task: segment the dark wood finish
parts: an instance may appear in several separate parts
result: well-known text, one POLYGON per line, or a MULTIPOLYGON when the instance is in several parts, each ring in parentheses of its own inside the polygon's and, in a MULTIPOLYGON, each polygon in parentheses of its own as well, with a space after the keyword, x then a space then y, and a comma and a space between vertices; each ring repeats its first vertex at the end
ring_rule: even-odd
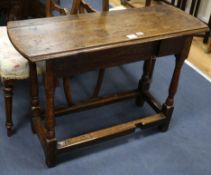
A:
MULTIPOLYGON (((206 32, 203 42, 206 43, 207 43, 211 34, 211 14, 209 20, 208 25, 210 30, 207 32, 206 32)), ((211 46, 207 46, 210 47, 211 47, 211 46)))
POLYGON ((78 149, 78 147, 82 147, 91 145, 97 143, 98 143, 111 137, 113 138, 115 137, 124 135, 129 134, 139 127, 143 129, 145 129, 149 127, 150 126, 157 126, 165 120, 165 116, 160 113, 161 114, 156 114, 151 116, 145 117, 129 122, 122 124, 117 125, 112 127, 103 129, 98 131, 96 131, 82 135, 72 138, 61 141, 58 142, 57 147, 58 151, 61 152, 68 150, 78 149))
POLYGON ((171 4, 174 5, 176 1, 177 0, 171 0, 171 4))
MULTIPOLYGON (((57 145, 55 134, 55 124, 56 124, 54 116, 54 110, 46 110, 46 116, 45 120, 46 126, 46 141, 47 143, 46 148, 47 146, 46 153, 46 162, 48 166, 51 166, 55 164, 56 158, 56 143, 57 145)), ((45 89, 46 99, 46 109, 54 109, 54 97, 55 85, 54 80, 55 76, 54 76, 52 67, 48 64, 46 66, 45 89)))
MULTIPOLYGON (((20 20, 21 20, 29 18, 35 18, 44 17, 46 16, 45 11, 45 2, 43 3, 40 2, 40 0, 1 0, 0 3, 0 11, 1 23, 0 25, 6 25, 7 21, 20 20)), ((61 1, 59 0, 53 0, 58 3, 61 1)), ((44 0, 47 1, 49 0, 44 0)))
POLYGON ((166 123, 165 123, 159 128, 164 132, 168 130, 169 125, 174 108, 174 97, 177 91, 179 81, 179 77, 181 72, 181 69, 185 60, 188 56, 192 40, 192 37, 187 37, 183 46, 183 48, 179 54, 176 54, 176 62, 174 71, 169 88, 169 93, 167 98, 166 101, 163 106, 162 111, 167 118, 166 119, 166 123))
MULTIPOLYGON (((73 57, 78 54, 82 57, 83 55, 82 61, 87 61, 88 57, 87 55, 97 52, 101 53, 110 49, 116 49, 116 51, 122 47, 127 47, 136 45, 143 44, 147 47, 155 47, 150 43, 156 40, 161 40, 168 43, 168 40, 163 39, 169 38, 177 40, 177 38, 187 35, 191 35, 194 33, 199 33, 207 30, 207 26, 198 20, 172 7, 160 5, 161 6, 157 6, 141 9, 130 9, 117 11, 113 11, 108 13, 91 13, 84 15, 55 17, 53 18, 46 18, 31 20, 8 22, 8 33, 11 40, 19 52, 32 62, 56 60, 56 58, 63 58, 71 56, 73 57), (126 35, 136 32, 140 32, 140 30, 145 34, 135 39, 129 39, 126 35), (120 22, 127 17, 134 17, 126 21, 130 27, 126 28, 124 23, 120 22), (148 23, 139 23, 140 20, 145 21, 143 20, 150 19, 148 23), (70 40, 65 40, 65 44, 59 44, 63 43, 65 38, 73 38, 70 40), (35 50, 33 45, 39 42, 35 50), (141 17, 139 13, 145 13, 141 17), (160 21, 159 25, 157 24, 158 18, 160 21), (65 30, 69 27, 73 30, 65 30), (158 27, 153 27, 156 23, 158 27), (75 37, 83 35, 85 37, 75 37), (91 17, 92 24, 89 22, 91 17), (107 28, 107 32, 105 29, 105 24, 107 28), (20 32, 19 28, 23 28, 20 32), (91 26, 97 26, 94 28, 91 26), (56 40, 54 39, 56 35, 56 40)), ((102 54, 101 57, 105 57, 102 54)), ((70 62, 73 59, 69 59, 70 62)))
POLYGON ((74 104, 71 92, 71 78, 67 77, 64 77, 63 80, 63 84, 65 96, 69 106, 72 106, 74 104))
MULTIPOLYGON (((70 10, 66 8, 64 8, 60 6, 52 0, 47 0, 46 12, 47 16, 52 16, 52 11, 55 10, 64 15, 81 13, 85 13, 85 12, 89 13, 96 12, 96 10, 92 8, 90 4, 87 3, 83 0, 73 0, 72 4, 72 8, 70 10)), ((71 106, 73 103, 70 86, 71 88, 71 79, 66 77, 64 78, 63 79, 64 91, 68 104, 71 106)), ((97 97, 99 93, 102 86, 105 71, 106 70, 103 69, 99 70, 96 86, 93 95, 93 97, 97 97)), ((103 11, 108 11, 109 9, 109 0, 103 0, 102 3, 102 7, 103 11)))
MULTIPOLYGON (((206 40, 210 40, 209 39, 211 32, 210 31, 206 33, 206 37, 209 38, 206 40)), ((210 16, 209 23, 208 23, 210 30, 211 28, 211 14, 210 16)), ((210 41, 208 48, 208 52, 211 51, 211 43, 210 41)), ((206 42, 206 41, 205 40, 205 42, 206 42)))
POLYGON ((186 9, 187 1, 188 0, 183 0, 181 4, 181 9, 184 10, 186 9))
POLYGON ((144 94, 144 99, 154 110, 155 111, 158 113, 160 113, 162 109, 162 106, 155 97, 152 96, 149 91, 146 91, 144 94))
MULTIPOLYGON (((201 4, 201 0, 192 0, 191 2, 190 11, 189 9, 189 14, 194 15, 192 16, 198 17, 198 12, 201 4)), ((198 34, 194 36, 199 37, 205 38, 203 40, 204 43, 207 43, 210 35, 211 25, 211 18, 208 23, 208 25, 210 30, 204 34, 198 34)), ((185 11, 186 9, 187 4, 187 0, 181 0, 177 2, 177 7, 185 11)), ((171 4, 174 5, 175 5, 175 1, 174 3, 171 4)))
MULTIPOLYGON (((85 11, 89 13, 92 12, 96 12, 96 10, 94 9, 88 4, 84 1, 78 0, 74 0, 72 3, 72 8, 69 10, 60 6, 57 4, 52 0, 48 0, 47 2, 46 11, 47 16, 52 16, 52 10, 55 10, 59 12, 64 15, 70 14, 85 13, 85 11)), ((67 78, 65 78, 63 79, 64 83, 64 89, 67 101, 70 106, 73 104, 70 86, 71 86, 70 83, 71 80, 67 78)), ((100 90, 102 86, 105 71, 106 70, 102 69, 100 70, 99 71, 96 86, 93 95, 93 97, 97 97, 99 94, 100 90)), ((103 0, 102 3, 103 3, 102 6, 103 11, 108 11, 109 9, 109 0, 103 0)), ((146 6, 150 6, 151 2, 151 0, 147 0, 146 2, 146 6)))
POLYGON ((91 98, 91 99, 83 101, 78 102, 75 104, 69 107, 64 107, 55 109, 55 115, 58 115, 80 111, 97 107, 104 105, 113 103, 118 102, 124 100, 125 100, 136 97, 140 94, 139 93, 137 90, 133 90, 131 91, 118 93, 106 96, 100 97, 91 98))
POLYGON ((13 89, 13 80, 9 80, 5 79, 3 80, 4 90, 5 106, 6 123, 7 133, 8 136, 11 136, 13 132, 13 128, 12 111, 12 105, 13 89))
POLYGON ((0 11, 3 23, 0 25, 5 25, 7 21, 16 20, 27 19, 28 17, 35 18, 40 17, 44 17, 45 15, 45 6, 38 0, 1 0, 0 5, 0 11))
POLYGON ((97 97, 99 95, 101 87, 102 87, 103 80, 105 72, 105 69, 101 69, 99 72, 97 81, 95 91, 94 89, 93 97, 97 97))
POLYGON ((138 97, 136 99, 136 104, 139 106, 143 106, 145 100, 144 98, 144 94, 148 91, 149 91, 151 81, 154 68, 155 61, 154 63, 153 58, 151 58, 147 59, 144 63, 143 70, 143 74, 141 80, 140 79, 138 88, 140 92, 138 97))
MULTIPOLYGON (((193 15, 193 16, 197 17, 199 8, 201 3, 201 0, 192 0, 190 5, 190 9, 189 14, 193 15)), ((178 0, 176 4, 176 1, 175 1, 171 4, 183 10, 186 10, 187 2, 187 0, 178 0)))
MULTIPOLYGON (((174 0, 169 1, 167 0, 148 0, 148 2, 146 1, 147 4, 154 4, 158 3, 159 4, 163 3, 162 2, 166 4, 172 5, 182 10, 186 10, 188 0, 176 0, 178 1, 174 0), (156 3, 153 3, 155 1, 156 3)), ((197 17, 199 8, 201 3, 201 0, 191 0, 191 5, 189 13, 194 16, 197 17)), ((130 7, 139 7, 139 1, 137 0, 125 0, 124 3, 125 4, 129 6, 130 7)), ((140 3, 141 5, 141 0, 140 3)))
POLYGON ((151 4, 151 0, 146 0, 145 5, 146 6, 150 6, 151 4))
POLYGON ((158 126, 163 131, 167 131, 174 107, 174 99, 177 89, 182 66, 189 52, 191 42, 194 35, 199 32, 204 32, 208 30, 205 24, 180 10, 169 6, 157 6, 139 9, 131 9, 107 13, 95 13, 83 15, 59 17, 15 22, 8 23, 8 33, 11 40, 14 45, 30 62, 32 96, 33 122, 34 126, 45 152, 47 165, 51 166, 55 165, 57 154, 64 151, 76 149, 131 132, 137 127, 147 128, 158 126), (70 77, 77 74, 91 70, 102 69, 127 63, 136 62, 134 61, 145 60, 144 73, 140 81, 138 89, 129 92, 116 94, 105 97, 99 97, 74 104, 67 108, 62 108, 58 110, 54 108, 54 95, 55 85, 54 80, 58 77, 70 77), (132 97, 140 97, 151 105, 157 114, 115 126, 61 141, 57 141, 55 135, 55 115, 68 112, 74 112, 81 110, 103 105, 132 97), (176 55, 176 62, 166 101, 162 105, 150 94, 149 90, 156 58, 160 56, 172 55, 176 55), (46 113, 45 122, 43 123, 39 115, 38 91, 35 62, 45 61, 46 65, 45 91, 46 95, 46 113), (137 38, 131 40, 127 36, 135 33, 137 38), (140 37, 136 32, 144 32, 140 37), (140 21, 147 21, 141 24, 140 21), (35 44, 39 41, 39 45, 35 44))
MULTIPOLYGON (((159 4, 164 3, 175 6, 176 7, 182 10, 187 11, 187 8, 186 8, 188 0, 177 0, 179 1, 171 0, 172 1, 164 0, 153 0, 159 4)), ((196 17, 198 17, 198 12, 200 7, 201 1, 202 0, 191 0, 190 8, 188 12, 190 14, 196 17)), ((208 32, 200 34, 196 34, 195 36, 204 38, 203 41, 206 44, 208 42, 210 34, 211 28, 211 17, 208 23, 208 25, 210 30, 208 32)), ((124 4, 130 7, 135 8, 139 7, 141 4, 142 3, 137 0, 123 0, 123 4, 124 4)), ((151 0, 152 2, 154 1, 152 0, 151 0)))
POLYGON ((35 85, 35 87, 31 87, 31 99, 32 113, 32 129, 35 133, 35 126, 33 125, 35 122, 35 121, 39 119, 40 113, 39 99, 38 96, 39 98, 38 82, 36 68, 36 64, 32 63, 29 64, 30 68, 30 78, 31 84, 35 85))
MULTIPOLYGON (((58 12, 63 15, 67 15, 71 13, 70 12, 67 8, 64 8, 60 6, 60 2, 57 2, 53 0, 46 0, 46 16, 49 17, 53 16, 52 13, 54 10, 58 12)), ((74 5, 73 6, 74 8, 74 5)))

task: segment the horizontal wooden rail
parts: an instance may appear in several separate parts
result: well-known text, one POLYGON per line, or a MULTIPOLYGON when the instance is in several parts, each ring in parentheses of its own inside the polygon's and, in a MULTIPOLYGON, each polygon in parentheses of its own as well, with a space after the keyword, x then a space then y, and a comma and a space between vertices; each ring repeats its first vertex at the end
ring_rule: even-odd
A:
POLYGON ((59 152, 62 152, 68 149, 72 150, 76 148, 79 148, 93 144, 109 139, 119 136, 128 134, 132 132, 138 127, 144 128, 151 127, 155 125, 159 125, 163 121, 166 119, 164 115, 160 113, 154 115, 142 118, 129 122, 122 124, 117 125, 112 127, 103 129, 89 133, 71 138, 61 141, 57 142, 57 148, 59 152))
POLYGON ((107 104, 114 103, 119 101, 124 100, 138 96, 139 93, 138 90, 134 90, 130 91, 119 93, 113 95, 101 97, 91 98, 90 100, 86 100, 86 101, 79 102, 69 107, 63 108, 61 108, 55 109, 55 115, 59 115, 68 113, 72 112, 76 112, 80 110, 83 110, 92 108, 105 105, 107 104))
POLYGON ((155 99, 156 98, 152 96, 149 92, 145 92, 144 95, 144 97, 146 101, 157 113, 161 112, 162 108, 161 104, 155 99))

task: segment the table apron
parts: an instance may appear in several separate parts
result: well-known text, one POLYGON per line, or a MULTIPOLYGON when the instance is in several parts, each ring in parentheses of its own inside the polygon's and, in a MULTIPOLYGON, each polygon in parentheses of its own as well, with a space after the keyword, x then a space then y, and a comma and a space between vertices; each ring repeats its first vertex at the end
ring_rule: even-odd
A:
POLYGON ((70 76, 94 70, 101 69, 108 67, 111 67, 120 65, 149 59, 152 57, 157 57, 170 55, 180 53, 185 43, 186 37, 181 37, 177 38, 173 38, 164 40, 145 43, 128 46, 123 46, 115 48, 108 49, 90 52, 82 52, 73 56, 50 60, 46 61, 46 65, 50 66, 50 68, 56 76, 70 76))

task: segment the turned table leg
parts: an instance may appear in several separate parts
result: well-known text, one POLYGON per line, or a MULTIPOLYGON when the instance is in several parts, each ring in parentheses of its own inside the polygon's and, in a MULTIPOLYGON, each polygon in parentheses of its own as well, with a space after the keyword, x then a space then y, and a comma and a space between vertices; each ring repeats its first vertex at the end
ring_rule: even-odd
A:
POLYGON ((55 136, 55 124, 54 107, 54 99, 55 83, 54 79, 55 79, 52 69, 50 65, 51 64, 46 63, 46 68, 45 85, 46 103, 46 114, 45 123, 47 132, 46 138, 47 136, 46 143, 47 141, 46 157, 46 164, 50 167, 54 166, 56 162, 56 148, 57 142, 55 136))
POLYGON ((168 97, 167 98, 164 104, 163 103, 162 111, 167 118, 165 124, 160 127, 160 130, 165 132, 166 131, 168 130, 169 125, 172 115, 174 108, 174 97, 176 93, 179 81, 179 78, 182 66, 184 62, 185 58, 183 58, 179 55, 177 56, 176 57, 176 63, 172 79, 170 84, 168 97))
POLYGON ((30 73, 31 89, 31 101, 32 115, 31 124, 33 133, 35 133, 35 124, 40 118, 40 114, 39 97, 39 91, 38 86, 39 88, 38 81, 38 80, 36 68, 36 64, 32 63, 28 64, 30 65, 30 73))
POLYGON ((152 57, 153 58, 147 59, 149 60, 144 61, 143 70, 143 74, 141 80, 139 82, 138 88, 139 92, 139 96, 136 98, 136 102, 137 106, 143 106, 144 102, 144 93, 148 91, 150 87, 150 84, 152 79, 154 68, 154 64, 155 66, 156 59, 152 57))
POLYGON ((160 126, 160 130, 164 132, 168 130, 170 122, 174 108, 174 98, 176 94, 179 82, 179 81, 181 70, 185 60, 188 56, 188 55, 190 48, 192 40, 192 37, 188 37, 190 38, 187 38, 185 43, 184 46, 183 51, 182 49, 181 53, 176 55, 176 62, 173 74, 169 88, 168 96, 165 102, 162 107, 162 113, 166 116, 166 120, 165 123, 160 126))
POLYGON ((4 87, 4 91, 5 105, 5 109, 6 121, 7 135, 10 136, 12 135, 13 128, 12 113, 12 104, 13 88, 13 82, 12 80, 8 80, 4 79, 3 81, 4 87))

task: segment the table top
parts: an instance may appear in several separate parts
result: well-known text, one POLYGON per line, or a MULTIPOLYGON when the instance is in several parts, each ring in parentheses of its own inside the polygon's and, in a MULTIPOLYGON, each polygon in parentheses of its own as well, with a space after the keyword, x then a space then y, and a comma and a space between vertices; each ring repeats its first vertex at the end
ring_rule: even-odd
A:
POLYGON ((108 12, 84 14, 72 16, 64 16, 29 20, 9 22, 8 25, 8 34, 11 41, 17 50, 31 62, 43 61, 82 53, 91 52, 102 49, 106 49, 139 43, 143 43, 187 35, 192 35, 201 32, 207 31, 208 27, 204 23, 176 8, 166 5, 159 5, 157 6, 108 12))

